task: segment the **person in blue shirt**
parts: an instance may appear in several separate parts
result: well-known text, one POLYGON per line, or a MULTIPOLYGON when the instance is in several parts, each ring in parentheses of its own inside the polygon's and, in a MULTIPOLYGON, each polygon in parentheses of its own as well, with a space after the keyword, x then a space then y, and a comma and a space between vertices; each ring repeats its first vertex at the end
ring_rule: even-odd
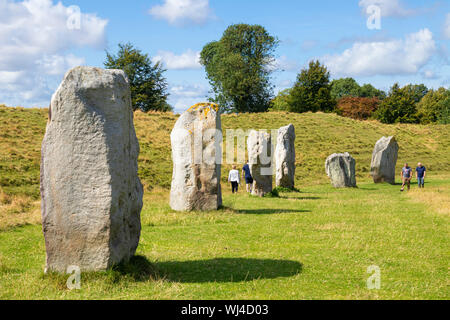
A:
POLYGON ((413 174, 412 169, 413 168, 409 167, 408 163, 405 163, 405 166, 402 168, 401 175, 403 183, 401 190, 403 192, 405 188, 406 184, 408 188, 408 192, 410 189, 410 185, 412 177, 413 179, 413 174))
POLYGON ((416 177, 418 181, 419 188, 424 188, 425 182, 426 173, 426 169, 425 166, 422 165, 422 163, 418 163, 418 167, 416 169, 416 177))
POLYGON ((250 193, 252 192, 252 188, 253 182, 254 182, 252 177, 251 172, 249 165, 249 161, 247 161, 242 170, 243 175, 246 182, 247 192, 250 193))

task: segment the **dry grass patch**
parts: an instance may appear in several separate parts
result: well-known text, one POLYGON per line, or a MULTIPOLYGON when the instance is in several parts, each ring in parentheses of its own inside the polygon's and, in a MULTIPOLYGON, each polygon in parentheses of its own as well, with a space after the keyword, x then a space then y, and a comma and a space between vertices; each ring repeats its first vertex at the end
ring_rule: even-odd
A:
POLYGON ((2 231, 19 226, 34 224, 41 224, 40 201, 34 201, 32 197, 21 195, 9 195, 0 188, 0 231, 2 231))
POLYGON ((409 194, 409 196, 413 201, 427 204, 427 206, 437 213, 443 215, 450 216, 450 185, 447 185, 443 185, 435 186, 428 186, 424 189, 412 189, 409 194))

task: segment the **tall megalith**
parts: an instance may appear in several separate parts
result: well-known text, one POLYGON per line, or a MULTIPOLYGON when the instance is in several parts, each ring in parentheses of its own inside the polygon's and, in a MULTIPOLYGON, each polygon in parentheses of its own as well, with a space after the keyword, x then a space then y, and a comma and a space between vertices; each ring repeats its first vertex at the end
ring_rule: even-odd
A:
POLYGON ((221 119, 218 106, 213 104, 203 103, 194 106, 182 114, 175 125, 171 135, 173 170, 170 199, 170 205, 173 210, 180 211, 205 211, 216 210, 222 206, 222 196, 220 183, 222 155, 222 136, 221 119))
POLYGON ((282 187, 292 189, 295 187, 295 173, 296 167, 295 162, 296 158, 295 147, 295 139, 296 139, 294 126, 291 123, 290 125, 280 128, 278 132, 277 143, 275 151, 276 175, 276 187, 282 187))
POLYGON ((129 82, 124 72, 120 70, 106 70, 89 67, 76 67, 68 72, 52 98, 50 109, 50 116, 42 146, 41 175, 41 200, 43 230, 46 248, 46 271, 65 272, 69 266, 77 266, 83 271, 92 271, 105 270, 116 264, 127 261, 134 255, 138 245, 141 231, 140 214, 142 207, 143 189, 138 176, 138 162, 139 146, 134 127, 129 82))
POLYGON ((252 195, 263 197, 266 194, 271 192, 273 188, 272 178, 273 180, 272 153, 271 135, 263 131, 258 131, 252 130, 249 135, 247 143, 250 170, 254 180, 252 192, 252 195))
POLYGON ((348 153, 342 154, 334 154, 327 158, 325 165, 326 172, 330 179, 332 184, 336 188, 357 187, 356 180, 356 162, 354 158, 348 153))
POLYGON ((371 166, 371 174, 375 183, 379 183, 386 182, 391 184, 395 184, 395 170, 398 157, 399 145, 394 137, 382 137, 376 144, 373 152, 371 166))

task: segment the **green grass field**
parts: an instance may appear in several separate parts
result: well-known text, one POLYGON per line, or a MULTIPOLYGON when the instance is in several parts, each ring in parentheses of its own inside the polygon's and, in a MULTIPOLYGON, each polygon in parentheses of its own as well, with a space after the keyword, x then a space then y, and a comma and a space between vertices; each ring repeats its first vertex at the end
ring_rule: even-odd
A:
POLYGON ((0 108, 0 299, 450 299, 449 269, 450 175, 450 126, 382 125, 376 122, 361 122, 326 114, 296 114, 274 113, 223 117, 224 128, 275 128, 292 122, 297 128, 297 183, 300 193, 283 193, 280 198, 253 198, 242 192, 232 196, 224 182, 224 209, 217 212, 201 213, 175 213, 168 207, 168 189, 171 173, 169 134, 177 116, 169 114, 136 114, 136 126, 141 145, 140 175, 146 187, 142 217, 143 230, 137 256, 131 263, 103 273, 82 274, 82 290, 71 291, 66 288, 67 275, 44 275, 45 249, 40 223, 39 198, 39 150, 46 124, 46 109, 0 108), (371 152, 376 142, 382 135, 397 135, 401 147, 399 163, 423 161, 430 171, 426 189, 400 193, 400 186, 374 185, 368 177, 371 152), (324 160, 330 153, 348 151, 356 158, 359 188, 338 190, 331 187, 324 171, 324 160), (377 265, 381 270, 381 290, 367 290, 367 267, 377 265))

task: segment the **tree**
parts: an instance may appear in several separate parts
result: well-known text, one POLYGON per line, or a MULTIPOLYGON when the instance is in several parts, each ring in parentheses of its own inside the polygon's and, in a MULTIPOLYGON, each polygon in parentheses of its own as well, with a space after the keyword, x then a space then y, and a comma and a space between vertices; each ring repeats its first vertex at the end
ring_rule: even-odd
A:
POLYGON ((420 101, 417 105, 418 116, 422 124, 427 124, 439 121, 443 113, 448 106, 448 102, 450 98, 450 90, 446 90, 446 89, 442 87, 437 90, 430 90, 420 101))
POLYGON ((377 109, 381 101, 377 98, 356 97, 346 96, 338 101, 337 111, 340 115, 351 118, 359 120, 368 120, 377 109))
POLYGON ((352 78, 340 78, 342 79, 333 80, 331 83, 331 97, 334 99, 338 100, 344 97, 348 96, 359 97, 360 95, 360 87, 356 80, 352 78))
POLYGON ((410 96, 414 99, 415 103, 419 103, 424 96, 428 93, 429 89, 423 84, 417 85, 409 84, 402 89, 405 90, 406 90, 410 96))
POLYGON ((282 91, 272 100, 272 106, 269 111, 289 111, 290 95, 291 89, 286 89, 282 91))
POLYGON ((159 61, 153 65, 148 55, 143 53, 129 44, 119 44, 119 49, 117 54, 115 55, 108 52, 104 66, 109 69, 121 69, 127 74, 130 84, 133 110, 139 109, 145 113, 151 110, 160 111, 171 111, 172 107, 167 102, 167 82, 163 75, 165 71, 159 61))
POLYGON ((270 83, 271 66, 274 61, 274 51, 278 44, 278 40, 267 33, 264 27, 258 25, 236 24, 227 28, 220 40, 208 44, 202 49, 200 62, 204 66, 215 96, 212 101, 218 103, 225 112, 258 112, 267 111, 273 96, 273 87, 270 83))
POLYGON ((372 98, 378 98, 379 100, 383 100, 386 98, 386 94, 384 91, 377 89, 370 84, 364 84, 364 85, 360 87, 360 92, 359 96, 361 97, 372 98))
POLYGON ((291 92, 290 107, 290 111, 302 113, 310 111, 315 112, 319 111, 328 112, 333 111, 336 105, 336 100, 331 97, 330 74, 325 66, 321 65, 319 61, 311 61, 309 64, 309 68, 303 69, 297 78, 297 80, 291 92))
POLYGON ((447 90, 447 95, 446 99, 440 101, 438 109, 439 107, 440 112, 437 119, 437 122, 441 124, 450 124, 450 90, 447 90))
POLYGON ((376 116, 379 121, 389 124, 394 123, 418 123, 417 115, 416 102, 414 93, 409 86, 401 88, 396 82, 391 89, 387 98, 381 103, 379 108, 376 113, 376 116))

